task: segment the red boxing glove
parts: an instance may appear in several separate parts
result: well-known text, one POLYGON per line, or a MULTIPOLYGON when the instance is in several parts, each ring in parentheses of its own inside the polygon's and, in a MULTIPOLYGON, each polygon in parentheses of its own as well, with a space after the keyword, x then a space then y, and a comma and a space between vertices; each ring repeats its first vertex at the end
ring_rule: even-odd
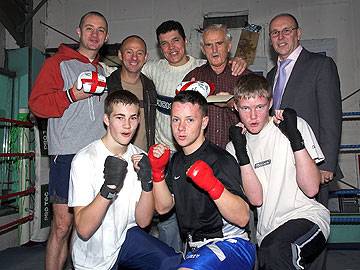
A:
POLYGON ((186 174, 187 174, 187 176, 191 178, 195 184, 204 190, 209 193, 210 197, 214 200, 219 199, 224 190, 224 187, 222 183, 214 176, 213 171, 209 165, 205 162, 201 160, 197 160, 189 169, 186 174))
POLYGON ((165 178, 165 171, 166 165, 167 165, 170 158, 170 150, 167 148, 163 154, 158 158, 154 156, 154 148, 158 145, 153 145, 149 148, 148 157, 151 165, 152 173, 152 177, 154 182, 160 182, 164 180, 165 178))

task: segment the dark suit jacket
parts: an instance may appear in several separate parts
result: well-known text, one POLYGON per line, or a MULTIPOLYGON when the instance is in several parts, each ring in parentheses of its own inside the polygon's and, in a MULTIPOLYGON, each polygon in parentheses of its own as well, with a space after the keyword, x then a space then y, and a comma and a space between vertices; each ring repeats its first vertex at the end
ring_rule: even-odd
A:
MULTIPOLYGON (((140 77, 143 88, 143 102, 145 122, 146 136, 147 140, 148 148, 155 143, 155 119, 156 113, 157 95, 155 86, 152 80, 151 80, 143 74, 141 72, 140 77)), ((107 87, 110 94, 113 91, 119 90, 123 90, 121 82, 120 71, 121 73, 121 67, 120 67, 112 73, 107 79, 107 87)), ((147 150, 146 148, 142 150, 147 150)))
MULTIPOLYGON (((316 53, 310 52, 303 48, 295 64, 286 86, 280 107, 283 108, 289 107, 295 110, 299 116, 306 120, 311 127, 325 156, 325 161, 319 165, 319 169, 334 172, 339 180, 342 174, 337 164, 340 144, 342 124, 342 114, 340 85, 338 73, 336 65, 332 58, 316 53)), ((267 75, 268 82, 273 86, 277 69, 276 65, 267 75)))

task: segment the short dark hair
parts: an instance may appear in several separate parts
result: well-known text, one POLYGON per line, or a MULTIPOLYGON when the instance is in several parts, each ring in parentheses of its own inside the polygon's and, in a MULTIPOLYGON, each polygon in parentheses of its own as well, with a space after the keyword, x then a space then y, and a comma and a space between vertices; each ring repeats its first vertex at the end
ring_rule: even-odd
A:
POLYGON ((194 105, 197 104, 199 105, 202 112, 204 116, 207 116, 208 112, 208 106, 207 101, 204 96, 197 91, 189 90, 185 91, 182 91, 175 96, 172 102, 173 105, 175 102, 179 102, 183 104, 186 103, 190 103, 194 105))
POLYGON ((250 73, 240 77, 234 89, 234 95, 235 99, 239 99, 246 98, 244 99, 254 98, 258 96, 262 96, 268 99, 272 99, 272 90, 267 80, 263 76, 255 74, 256 73, 250 73))
POLYGON ((104 15, 99 12, 95 11, 90 11, 86 13, 81 17, 79 24, 79 28, 81 28, 83 25, 85 18, 90 15, 94 15, 100 17, 104 19, 106 26, 106 30, 108 33, 108 23, 104 15))
POLYGON ((139 106, 140 108, 140 103, 138 98, 131 92, 127 90, 117 90, 112 92, 106 97, 104 104, 104 111, 109 117, 111 113, 112 113, 114 104, 117 104, 121 103, 125 105, 129 105, 133 104, 139 106))
POLYGON ((134 38, 139 40, 144 44, 145 50, 145 54, 147 51, 147 46, 145 41, 144 40, 144 39, 137 35, 132 35, 125 37, 122 41, 119 47, 118 46, 118 51, 120 50, 121 52, 123 44, 128 40, 134 38))
POLYGON ((157 39, 158 43, 160 43, 159 38, 160 34, 164 34, 169 32, 172 31, 178 31, 178 32, 182 37, 185 41, 186 37, 185 32, 183 27, 180 22, 178 22, 173 20, 169 20, 162 23, 157 27, 156 31, 157 39))
POLYGON ((294 15, 293 15, 289 13, 281 13, 272 18, 269 24, 269 29, 271 25, 274 20, 280 17, 289 17, 294 20, 295 26, 293 27, 299 28, 299 25, 297 20, 294 15))

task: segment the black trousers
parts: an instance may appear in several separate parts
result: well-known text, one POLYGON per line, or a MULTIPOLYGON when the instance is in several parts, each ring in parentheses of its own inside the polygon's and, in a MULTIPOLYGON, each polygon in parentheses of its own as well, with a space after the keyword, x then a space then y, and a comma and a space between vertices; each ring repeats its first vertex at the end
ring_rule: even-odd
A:
POLYGON ((311 263, 321 252, 325 248, 326 240, 318 225, 306 219, 295 219, 287 222, 279 227, 264 238, 259 248, 259 270, 279 270, 302 269, 307 269, 311 263))

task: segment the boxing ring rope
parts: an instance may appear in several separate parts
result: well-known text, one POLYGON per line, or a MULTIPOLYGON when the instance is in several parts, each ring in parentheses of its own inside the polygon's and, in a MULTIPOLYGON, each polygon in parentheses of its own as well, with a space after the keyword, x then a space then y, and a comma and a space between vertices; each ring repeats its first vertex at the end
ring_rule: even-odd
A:
POLYGON ((340 153, 360 153, 360 144, 343 144, 345 145, 340 145, 340 153))
POLYGON ((30 153, 0 153, 0 158, 3 157, 16 157, 31 158, 35 157, 35 154, 32 152, 28 152, 30 153))
MULTIPOLYGON (((21 225, 33 220, 34 217, 33 212, 25 202, 29 202, 29 199, 24 198, 35 194, 35 188, 31 183, 31 163, 35 156, 35 152, 11 152, 11 132, 13 132, 14 128, 20 128, 19 130, 15 130, 16 136, 17 136, 15 142, 18 143, 18 148, 21 150, 25 141, 29 139, 23 129, 28 129, 33 127, 33 123, 29 121, 24 121, 0 117, 0 127, 4 128, 4 139, 3 145, 7 145, 2 150, 9 151, 5 153, 0 153, 0 159, 6 168, 5 173, 8 171, 13 173, 12 168, 6 166, 16 166, 14 167, 20 171, 16 171, 17 175, 16 181, 11 181, 9 177, 7 182, 1 182, 2 184, 6 184, 9 186, 15 183, 20 191, 14 191, 0 195, 0 202, 2 206, 10 200, 16 198, 16 202, 15 209, 18 209, 19 218, 4 224, 0 225, 0 235, 4 234, 17 228, 21 225), (24 158, 29 160, 28 164, 23 163, 24 158), (26 187, 28 182, 30 187, 26 187), (26 210, 22 211, 22 206, 26 210), (17 160, 21 163, 16 164, 17 160)), ((8 207, 11 207, 11 203, 9 203, 8 207)), ((28 140, 25 144, 29 144, 28 140)))
POLYGON ((33 220, 33 214, 29 214, 29 215, 22 218, 20 218, 11 222, 5 224, 0 226, 0 235, 4 234, 14 229, 20 225, 24 224, 25 223, 33 220))
POLYGON ((341 202, 344 200, 349 199, 354 199, 352 198, 358 199, 360 196, 360 189, 354 187, 351 189, 340 189, 329 193, 329 197, 336 198, 338 198, 339 202, 340 213, 332 213, 331 216, 331 223, 340 224, 360 224, 360 214, 358 213, 351 213, 351 217, 349 219, 349 214, 343 213, 342 212, 341 202))
MULTIPOLYGON (((360 213, 332 213, 330 218, 331 224, 342 225, 360 225, 360 213)), ((340 189, 329 193, 329 197, 337 197, 339 200, 339 206, 341 200, 348 198, 354 198, 358 200, 360 196, 360 189, 340 179, 339 181, 345 184, 351 188, 349 189, 340 189)), ((340 153, 345 154, 356 154, 360 153, 360 144, 341 144, 340 147, 340 153)), ((360 112, 344 112, 342 115, 342 121, 360 121, 360 112)))
POLYGON ((353 118, 360 117, 360 112, 353 111, 355 112, 343 112, 342 114, 343 120, 353 120, 353 118))
MULTIPOLYGON (((0 226, 0 235, 7 233, 7 232, 12 230, 18 226, 27 222, 33 220, 33 214, 29 214, 29 215, 22 218, 17 219, 8 223, 1 225, 0 226)), ((33 194, 35 193, 35 189, 34 187, 30 187, 29 189, 22 191, 4 195, 0 196, 0 201, 3 200, 5 200, 11 198, 24 196, 28 195, 33 194)))
MULTIPOLYGON (((339 153, 344 154, 355 154, 360 153, 360 144, 342 144, 339 149, 339 153)), ((360 119, 360 112, 343 112, 342 115, 342 121, 359 121, 360 119)), ((353 190, 357 190, 358 188, 342 180, 338 180, 341 182, 352 188, 353 190)))
POLYGON ((19 127, 26 127, 30 128, 33 127, 33 123, 29 121, 22 121, 13 119, 3 118, 0 117, 0 122, 9 123, 15 125, 19 127))
POLYGON ((353 216, 346 215, 342 216, 341 214, 331 215, 330 220, 331 224, 338 224, 355 225, 359 225, 360 223, 360 215, 359 213, 357 214, 353 214, 353 216))
POLYGON ((11 193, 5 195, 1 195, 0 198, 0 200, 4 200, 15 197, 19 196, 23 196, 27 195, 32 194, 35 192, 35 188, 33 187, 31 187, 27 189, 26 190, 17 192, 11 193))

